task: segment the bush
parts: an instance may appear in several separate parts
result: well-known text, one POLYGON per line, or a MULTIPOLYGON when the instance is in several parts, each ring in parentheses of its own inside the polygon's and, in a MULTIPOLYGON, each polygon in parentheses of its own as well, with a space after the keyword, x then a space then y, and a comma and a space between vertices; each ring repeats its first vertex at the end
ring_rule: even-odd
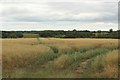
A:
POLYGON ((29 34, 23 34, 23 37, 26 38, 38 38, 39 36, 39 34, 33 34, 27 33, 29 34))

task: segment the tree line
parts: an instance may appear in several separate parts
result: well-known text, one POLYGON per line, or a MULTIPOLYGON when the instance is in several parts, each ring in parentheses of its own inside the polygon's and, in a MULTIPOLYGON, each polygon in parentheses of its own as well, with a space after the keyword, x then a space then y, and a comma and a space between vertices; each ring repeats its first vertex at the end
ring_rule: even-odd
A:
POLYGON ((35 36, 39 37, 50 38, 111 38, 118 39, 119 38, 120 40, 120 36, 118 35, 120 32, 120 30, 114 31, 111 29, 108 31, 99 31, 101 30, 97 31, 90 31, 86 30, 82 31, 79 31, 75 29, 70 31, 59 30, 55 31, 51 30, 39 31, 2 31, 2 38, 27 38, 27 35, 29 35, 29 39, 31 34, 31 37, 35 37, 35 36))

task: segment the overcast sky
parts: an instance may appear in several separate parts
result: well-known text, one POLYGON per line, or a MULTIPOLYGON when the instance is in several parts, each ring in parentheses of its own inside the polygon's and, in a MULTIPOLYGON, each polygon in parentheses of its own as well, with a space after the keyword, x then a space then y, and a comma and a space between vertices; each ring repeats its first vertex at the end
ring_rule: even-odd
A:
POLYGON ((118 0, 18 0, 0 0, 0 29, 3 30, 71 30, 75 29, 80 30, 108 30, 111 28, 115 30, 119 29, 118 28, 118 21, 117 23, 118 17, 118 0))

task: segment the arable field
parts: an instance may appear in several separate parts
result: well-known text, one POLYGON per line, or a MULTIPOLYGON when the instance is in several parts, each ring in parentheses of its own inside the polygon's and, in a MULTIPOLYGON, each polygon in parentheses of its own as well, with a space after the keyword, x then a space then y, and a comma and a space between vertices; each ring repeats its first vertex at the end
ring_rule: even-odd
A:
POLYGON ((84 39, 80 38, 72 39, 68 39, 50 38, 23 38, 19 39, 2 39, 2 55, 3 73, 3 77, 8 78, 117 78, 118 76, 118 49, 119 51, 118 44, 118 40, 116 39, 84 39))

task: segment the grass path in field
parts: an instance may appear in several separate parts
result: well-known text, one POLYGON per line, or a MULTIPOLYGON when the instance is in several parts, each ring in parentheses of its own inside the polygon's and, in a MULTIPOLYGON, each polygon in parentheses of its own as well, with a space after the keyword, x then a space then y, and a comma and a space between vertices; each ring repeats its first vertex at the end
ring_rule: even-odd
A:
POLYGON ((87 63, 93 59, 91 58, 92 59, 88 59, 84 61, 80 62, 80 64, 75 70, 75 74, 77 78, 81 78, 83 73, 86 68, 86 65, 89 64, 87 63))
MULTIPOLYGON (((50 68, 53 69, 51 70, 52 72, 51 72, 51 74, 46 74, 46 76, 50 76, 50 77, 53 77, 54 76, 55 77, 56 74, 61 75, 62 77, 68 77, 64 75, 65 73, 61 73, 63 71, 64 72, 66 71, 67 72, 68 71, 68 72, 70 71, 73 72, 73 75, 75 75, 75 77, 80 77, 81 75, 80 74, 77 74, 78 72, 75 71, 75 73, 72 71, 73 69, 72 70, 71 69, 60 69, 61 71, 58 70, 59 71, 59 73, 56 71, 56 69, 54 69, 54 67, 50 65, 55 65, 53 64, 56 58, 54 60, 51 61, 48 61, 48 62, 42 65, 42 69, 44 69, 46 71, 49 70, 50 68), (53 70, 53 71, 52 71, 53 70), (61 75, 62 74, 62 75, 61 75)), ((84 69, 88 61, 91 60, 92 58, 100 54, 99 54, 96 55, 91 57, 91 58, 87 58, 85 57, 85 59, 84 58, 83 59, 80 59, 79 63, 80 63, 80 67, 77 67, 77 69, 79 68, 80 71, 84 71, 84 69), (81 63, 80 62, 81 62, 81 63), (81 69, 82 69, 82 70, 81 69)), ((69 68, 69 66, 71 66, 73 64, 74 66, 73 65, 74 69, 76 68, 76 64, 74 65, 74 63, 70 64, 69 66, 67 66, 69 68)), ((79 65, 77 61, 77 65, 79 65)), ((58 58, 61 56, 58 56, 58 58)), ((83 55, 84 53, 82 53, 83 55)), ((66 73, 69 74, 69 73, 66 73)), ((60 77, 60 76, 57 76, 60 77)), ((89 52, 89 50, 88 51, 89 52)), ((77 70, 78 71, 78 70, 77 70)), ((48 72, 49 72, 49 71, 48 72)), ((43 76, 44 77, 44 76, 43 76)), ((74 77, 74 76, 73 77, 74 77)))
MULTIPOLYGON (((82 54, 80 56, 78 55, 78 62, 73 61, 74 62, 70 62, 70 64, 66 67, 69 68, 69 66, 72 66, 73 69, 64 69, 60 71, 59 70, 59 74, 57 71, 55 71, 53 64, 54 66, 54 61, 58 60, 56 59, 62 56, 60 55, 67 55, 68 57, 69 53, 67 54, 63 54, 58 55, 58 53, 58 49, 54 47, 49 46, 53 51, 56 55, 57 53, 58 56, 52 60, 49 60, 45 63, 41 65, 41 68, 46 71, 45 72, 45 73, 42 74, 47 74, 45 76, 41 74, 42 70, 40 73, 41 75, 41 76, 45 77, 46 76, 53 77, 57 77, 55 75, 57 74, 63 76, 61 77, 65 77, 64 73, 65 75, 65 73, 62 72, 67 71, 69 72, 70 70, 72 71, 71 72, 73 72, 73 76, 74 74, 73 78, 74 76, 77 77, 82 77, 82 74, 84 71, 88 62, 92 59, 99 55, 103 54, 107 53, 108 51, 109 50, 105 51, 107 50, 104 51, 104 50, 105 49, 101 48, 98 47, 101 47, 100 44, 94 47, 89 49, 90 48, 84 49, 83 49, 77 52, 79 54, 82 54), (102 50, 103 49, 103 50, 101 53, 102 54, 98 53, 102 50), (98 50, 97 52, 94 53, 95 50, 98 50), (83 54, 83 57, 79 59, 79 57, 81 57, 83 54), (49 72, 48 70, 51 68, 51 69, 49 72), (71 70, 75 69, 74 70, 74 72, 71 70), (100 50, 99 52, 99 49, 101 49, 100 50), (75 64, 73 63, 75 62, 75 64), (52 74, 49 74, 50 73, 52 74)), ((73 55, 74 57, 75 52, 71 54, 70 55, 74 54, 73 55)), ((58 77, 60 77, 59 75, 58 77)))
POLYGON ((86 69, 84 69, 83 74, 82 72, 81 77, 92 78, 96 77, 97 78, 117 78, 118 76, 118 49, 113 49, 115 50, 110 51, 107 53, 106 54, 97 56, 91 60, 87 62, 86 67, 86 69))
MULTIPOLYGON (((102 54, 102 55, 97 55, 89 59, 87 59, 81 62, 80 62, 80 65, 77 67, 74 72, 75 72, 75 75, 77 78, 83 78, 86 77, 87 78, 87 77, 89 78, 90 76, 91 78, 94 77, 96 75, 95 73, 92 73, 92 71, 89 66, 91 66, 91 65, 89 65, 92 62, 97 60, 100 59, 100 56, 102 60, 100 61, 99 65, 97 65, 98 63, 96 64, 97 66, 96 67, 105 66, 104 62, 101 61, 104 61, 104 59, 106 55, 110 55, 110 53, 115 52, 117 49, 113 49, 113 50, 107 52, 105 54, 102 54), (91 72, 90 71, 91 71, 91 72)), ((99 73, 101 75, 102 72, 101 69, 98 69, 99 73)), ((100 77, 99 75, 98 77, 100 77)), ((114 66, 114 65, 111 65, 114 66)), ((106 75, 103 75, 106 76, 106 75)), ((94 70, 93 71, 94 72, 94 70)), ((115 75, 115 76, 117 76, 115 75)), ((114 57, 114 56, 113 56, 114 57)), ((110 64, 109 64, 110 65, 110 64)), ((93 67, 93 66, 92 66, 93 67)), ((95 67, 95 66, 94 67, 95 67)), ((102 68, 102 67, 101 67, 102 68)), ((96 76, 97 77, 97 76, 96 76)))
MULTIPOLYGON (((85 73, 87 66, 88 68, 88 63, 92 61, 94 58, 96 61, 96 57, 101 55, 105 55, 106 53, 115 49, 116 49, 116 47, 113 43, 109 43, 105 44, 99 42, 95 44, 92 43, 88 44, 83 40, 83 42, 78 41, 78 43, 76 43, 76 40, 71 42, 67 41, 60 40, 56 40, 48 39, 44 41, 43 39, 41 40, 39 40, 27 43, 24 45, 32 46, 32 47, 37 46, 41 46, 36 49, 41 50, 42 46, 43 46, 48 49, 50 51, 43 54, 37 54, 35 58, 31 58, 35 56, 34 55, 29 58, 30 63, 27 63, 27 65, 25 65, 25 67, 16 68, 15 72, 9 73, 7 74, 11 76, 9 77, 25 78, 29 77, 34 78, 68 78, 74 78, 78 77, 79 78, 83 77, 84 71, 85 73), (86 44, 88 45, 85 45, 86 44), (86 46, 83 46, 84 45, 86 46), (29 66, 31 67, 28 67, 29 66)), ((85 77, 88 75, 84 76, 85 77)), ((33 48, 29 48, 31 49, 33 48)), ((33 53, 32 51, 31 53, 33 53)), ((24 56, 23 57, 24 59, 24 56)))

